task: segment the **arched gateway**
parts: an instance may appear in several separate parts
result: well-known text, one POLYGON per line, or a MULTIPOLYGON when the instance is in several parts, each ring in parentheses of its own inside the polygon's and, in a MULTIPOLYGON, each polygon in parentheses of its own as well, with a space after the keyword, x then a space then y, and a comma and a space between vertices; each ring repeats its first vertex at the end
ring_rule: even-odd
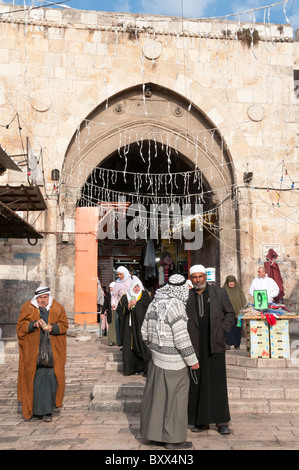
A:
POLYGON ((128 265, 130 269, 142 277, 148 288, 156 288, 158 284, 158 271, 155 278, 145 270, 144 259, 149 242, 152 238, 156 257, 168 251, 177 270, 187 273, 190 263, 198 262, 216 268, 218 280, 224 252, 229 248, 234 254, 238 253, 238 241, 237 237, 238 213, 234 200, 234 169, 229 150, 220 131, 201 109, 176 92, 153 83, 138 85, 114 95, 95 109, 84 121, 73 138, 67 151, 62 171, 61 192, 65 202, 68 197, 68 211, 76 214, 75 310, 79 324, 84 320, 94 322, 94 315, 81 317, 78 312, 95 312, 97 275, 106 287, 118 263, 128 265), (165 232, 165 216, 170 222, 169 230, 165 232), (168 208, 168 212, 161 212, 161 207, 168 208), (221 227, 227 228, 222 234, 221 227), (155 225, 158 220, 159 229, 155 225))

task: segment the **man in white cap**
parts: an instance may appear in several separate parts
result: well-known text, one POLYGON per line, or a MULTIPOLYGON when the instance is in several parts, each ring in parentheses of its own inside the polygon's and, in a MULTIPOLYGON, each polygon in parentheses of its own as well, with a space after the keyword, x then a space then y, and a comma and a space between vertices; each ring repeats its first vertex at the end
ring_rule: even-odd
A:
POLYGON ((52 421, 52 412, 62 406, 65 387, 66 338, 68 326, 68 320, 64 307, 54 299, 49 288, 41 285, 35 292, 34 297, 22 306, 17 325, 17 334, 19 345, 18 397, 18 399, 22 404, 22 412, 25 420, 29 420, 35 416, 46 421, 52 421), (47 356, 49 360, 46 363, 39 353, 43 351, 46 344, 50 344, 47 356))
POLYGON ((276 282, 271 278, 267 275, 265 267, 261 266, 258 269, 258 277, 254 278, 252 282, 249 291, 249 293, 252 297, 254 294, 254 290, 265 290, 267 291, 268 303, 273 303, 275 298, 279 295, 279 288, 276 282))
POLYGON ((235 314, 225 289, 217 286, 208 285, 206 281, 207 277, 204 265, 195 265, 190 268, 190 275, 193 287, 190 291, 186 309, 188 318, 188 329, 191 341, 198 359, 200 368, 194 371, 196 378, 190 381, 188 412, 188 419, 189 425, 193 425, 192 432, 199 432, 208 429, 210 424, 216 424, 219 434, 230 434, 229 424, 230 416, 228 401, 225 357, 226 347, 224 334, 229 332, 235 321, 235 314))

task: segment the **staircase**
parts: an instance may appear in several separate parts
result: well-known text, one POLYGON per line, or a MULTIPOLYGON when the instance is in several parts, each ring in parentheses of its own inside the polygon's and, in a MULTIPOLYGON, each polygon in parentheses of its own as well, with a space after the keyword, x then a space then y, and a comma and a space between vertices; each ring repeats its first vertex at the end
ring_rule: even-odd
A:
POLYGON ((114 351, 109 353, 106 363, 106 368, 100 379, 93 389, 92 398, 90 404, 90 411, 109 411, 131 413, 139 412, 144 389, 146 382, 146 378, 138 374, 130 376, 124 376, 122 373, 123 368, 122 363, 122 355, 121 351, 114 351))
MULTIPOLYGON (((299 413, 299 363, 290 359, 259 359, 247 357, 246 346, 242 344, 240 350, 231 350, 226 352, 226 361, 229 403, 231 413, 299 413)), ((119 350, 108 354, 105 370, 99 381, 94 386, 90 404, 90 411, 106 411, 139 412, 146 379, 139 375, 126 377, 122 375, 122 354, 119 350)))
MULTIPOLYGON (((72 352, 67 364, 66 375, 66 393, 64 406, 78 407, 78 393, 82 395, 82 402, 92 411, 135 413, 139 412, 146 380, 142 375, 124 376, 122 372, 122 354, 117 347, 105 346, 105 339, 100 340, 101 347, 97 347, 97 343, 83 343, 71 338, 72 346, 72 352), (85 348, 91 348, 92 354, 84 355, 85 348)), ((231 350, 226 352, 226 364, 229 402, 231 414, 244 414, 248 413, 259 414, 299 414, 299 360, 296 356, 296 350, 291 350, 291 357, 298 360, 284 359, 256 359, 247 357, 246 348, 242 343, 240 350, 231 350)), ((5 365, 2 377, 2 391, 0 395, 0 406, 16 406, 16 382, 18 366, 18 346, 15 338, 1 339, 1 346, 5 348, 5 365)))

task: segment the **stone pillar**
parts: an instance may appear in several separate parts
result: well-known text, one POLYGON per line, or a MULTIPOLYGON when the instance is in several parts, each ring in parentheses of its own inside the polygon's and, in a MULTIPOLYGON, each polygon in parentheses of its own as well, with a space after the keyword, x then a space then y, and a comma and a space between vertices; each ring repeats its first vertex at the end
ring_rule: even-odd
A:
POLYGON ((44 262, 45 271, 44 272, 46 285, 50 287, 53 295, 55 297, 56 288, 57 262, 57 200, 53 199, 47 201, 47 208, 45 221, 45 225, 47 234, 45 235, 46 239, 45 241, 46 249, 44 252, 45 257, 44 262))

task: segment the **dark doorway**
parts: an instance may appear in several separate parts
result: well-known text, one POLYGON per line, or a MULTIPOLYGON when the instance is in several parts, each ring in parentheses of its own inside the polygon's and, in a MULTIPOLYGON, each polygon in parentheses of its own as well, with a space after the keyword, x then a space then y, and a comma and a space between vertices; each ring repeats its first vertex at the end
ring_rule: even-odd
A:
MULTIPOLYGON (((99 258, 99 277, 104 286, 115 277, 110 268, 115 271, 119 264, 125 264, 131 272, 139 276, 147 287, 153 291, 159 286, 159 277, 158 270, 160 257, 168 253, 173 261, 172 272, 180 272, 188 277, 188 267, 197 261, 198 256, 202 256, 208 266, 217 266, 218 250, 215 234, 215 227, 217 223, 217 214, 213 206, 213 195, 208 182, 205 178, 200 169, 191 166, 185 157, 174 149, 155 141, 148 139, 142 142, 134 143, 128 146, 118 149, 93 170, 82 189, 81 196, 77 206, 100 206, 104 203, 117 203, 122 196, 128 205, 139 203, 146 207, 147 212, 150 218, 151 204, 169 204, 173 202, 182 208, 182 204, 191 204, 192 215, 195 204, 202 204, 204 214, 208 213, 214 215, 205 220, 203 231, 203 248, 194 252, 184 250, 184 239, 162 239, 160 231, 158 240, 153 240, 157 263, 156 276, 148 277, 143 263, 146 254, 148 239, 107 239, 99 240, 98 248, 99 258)), ((128 216, 127 223, 132 220, 128 216)))

